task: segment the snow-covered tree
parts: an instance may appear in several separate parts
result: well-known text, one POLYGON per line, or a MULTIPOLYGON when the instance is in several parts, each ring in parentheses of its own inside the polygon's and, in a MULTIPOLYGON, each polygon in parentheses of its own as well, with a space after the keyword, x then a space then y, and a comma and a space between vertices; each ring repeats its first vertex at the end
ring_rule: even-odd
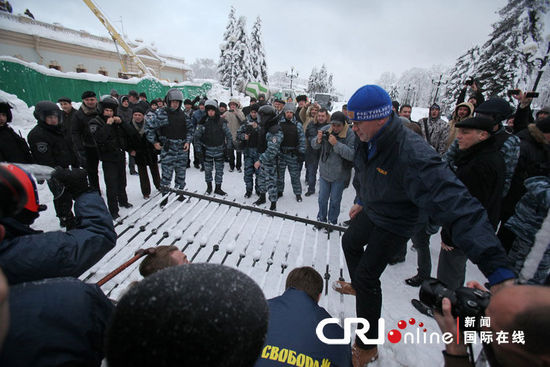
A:
POLYGON ((333 78, 332 74, 329 75, 327 71, 326 65, 323 64, 320 70, 318 72, 316 67, 313 67, 312 71, 308 80, 308 84, 307 89, 308 94, 312 95, 316 93, 334 93, 335 91, 333 84, 333 78))
POLYGON ((246 18, 242 15, 237 21, 234 32, 235 40, 234 45, 235 55, 233 69, 233 74, 235 86, 240 90, 244 90, 246 83, 253 80, 251 56, 250 47, 250 43, 246 31, 246 18))
POLYGON ((250 45, 252 68, 252 74, 253 80, 268 84, 267 64, 265 58, 265 52, 262 41, 261 24, 261 18, 258 16, 254 24, 251 32, 250 41, 250 45))
POLYGON ((228 24, 225 31, 223 35, 223 42, 221 46, 221 51, 219 60, 218 65, 218 72, 220 76, 220 83, 225 86, 230 86, 231 80, 231 72, 233 60, 233 56, 232 52, 235 42, 234 37, 236 21, 235 14, 235 9, 232 5, 228 18, 228 24))
POLYGON ((194 61, 190 66, 191 66, 193 78, 206 79, 219 79, 216 66, 214 60, 207 58, 200 58, 194 61))
POLYGON ((508 0, 507 4, 497 12, 502 18, 493 25, 493 30, 488 41, 480 47, 477 46, 469 50, 457 60, 457 63, 451 72, 446 101, 454 103, 459 92, 468 77, 473 77, 478 81, 486 97, 506 95, 506 90, 514 88, 531 89, 536 67, 534 57, 530 57, 526 51, 526 45, 535 45, 536 52, 546 52, 548 45, 548 41, 544 40, 542 32, 544 15, 550 10, 550 0, 508 0))

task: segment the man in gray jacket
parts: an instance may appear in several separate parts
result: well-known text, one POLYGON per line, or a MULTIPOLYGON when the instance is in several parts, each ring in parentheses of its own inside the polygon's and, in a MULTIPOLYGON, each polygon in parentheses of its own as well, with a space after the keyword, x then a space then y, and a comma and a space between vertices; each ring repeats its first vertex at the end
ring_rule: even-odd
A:
POLYGON ((319 130, 316 137, 311 140, 311 145, 313 149, 320 150, 319 168, 320 172, 320 188, 318 201, 319 209, 317 216, 318 221, 327 222, 327 205, 328 207, 328 222, 332 224, 337 223, 343 191, 348 186, 351 176, 351 169, 353 165, 355 135, 346 122, 346 116, 341 112, 335 112, 331 117, 331 121, 330 125, 325 126, 319 130), (328 204, 330 197, 330 206, 328 204))

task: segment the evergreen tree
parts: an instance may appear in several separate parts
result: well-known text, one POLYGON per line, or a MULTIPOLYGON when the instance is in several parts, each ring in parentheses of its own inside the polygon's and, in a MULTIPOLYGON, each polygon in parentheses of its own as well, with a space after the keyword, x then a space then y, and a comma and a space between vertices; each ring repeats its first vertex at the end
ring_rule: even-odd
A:
POLYGON ((220 77, 220 83, 225 86, 229 87, 231 78, 232 56, 231 50, 234 48, 234 37, 236 21, 235 16, 235 9, 232 5, 228 18, 228 24, 224 33, 223 38, 223 42, 221 46, 221 50, 220 57, 218 64, 218 73, 220 77))
POLYGON ((334 93, 335 91, 333 84, 333 75, 331 74, 329 75, 327 71, 326 65, 323 64, 320 70, 318 72, 316 67, 313 67, 312 71, 308 80, 308 84, 307 89, 308 94, 312 95, 316 93, 334 93))
POLYGON ((253 80, 251 56, 250 47, 250 43, 245 29, 246 25, 246 18, 242 15, 237 22, 234 31, 235 41, 234 45, 235 55, 233 69, 234 86, 239 90, 243 91, 247 82, 253 80))
POLYGON ((262 41, 261 24, 261 18, 258 16, 255 23, 252 28, 250 40, 250 45, 252 68, 252 74, 253 80, 258 81, 264 84, 268 84, 267 64, 265 58, 265 52, 262 41))
POLYGON ((509 0, 508 4, 498 12, 503 19, 493 25, 493 31, 488 41, 484 44, 480 59, 480 65, 476 76, 480 81, 489 96, 496 95, 504 96, 507 89, 515 86, 526 88, 530 76, 534 68, 533 62, 524 51, 525 45, 535 43, 540 46, 546 47, 546 43, 542 42, 541 30, 543 26, 541 17, 548 11, 550 4, 548 0, 537 1, 531 0, 509 0))
POLYGON ((313 94, 318 92, 318 82, 317 80, 318 76, 318 72, 316 67, 314 66, 310 75, 309 80, 308 78, 307 92, 309 95, 313 95, 313 94))
POLYGON ((507 89, 517 88, 530 89, 535 67, 534 58, 529 56, 525 51, 525 45, 534 44, 538 50, 543 49, 546 53, 547 43, 542 39, 543 17, 550 8, 550 0, 509 0, 507 4, 498 12, 502 19, 493 24, 493 30, 488 41, 481 48, 475 47, 469 50, 457 60, 456 64, 452 71, 446 101, 454 103, 458 94, 463 86, 464 80, 471 76, 475 77, 484 92, 485 97, 497 96, 505 96, 507 89))

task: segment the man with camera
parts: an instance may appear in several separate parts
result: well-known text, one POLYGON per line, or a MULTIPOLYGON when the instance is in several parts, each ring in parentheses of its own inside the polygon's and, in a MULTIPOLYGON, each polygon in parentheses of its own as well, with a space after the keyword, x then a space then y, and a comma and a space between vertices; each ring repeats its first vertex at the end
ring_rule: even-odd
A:
POLYGON ((320 150, 319 168, 320 174, 320 188, 318 201, 319 209, 317 216, 317 220, 323 222, 327 222, 327 205, 328 207, 328 222, 332 224, 337 223, 343 191, 347 186, 351 177, 351 169, 353 165, 355 135, 351 130, 346 122, 346 118, 344 114, 338 111, 333 114, 331 118, 331 123, 318 130, 317 136, 311 140, 311 145, 314 150, 320 150), (330 198, 330 206, 328 203, 330 198))
POLYGON ((547 344, 550 337, 550 330, 547 326, 550 322, 550 288, 541 286, 519 285, 506 287, 491 296, 478 282, 468 282, 468 288, 461 288, 455 293, 450 293, 442 287, 433 287, 433 283, 423 285, 420 297, 423 298, 423 292, 428 296, 433 293, 433 299, 439 300, 435 306, 434 316, 442 332, 453 334, 453 341, 445 346, 443 353, 446 367, 454 367, 471 366, 475 357, 469 353, 465 342, 464 334, 457 339, 457 316, 459 325, 464 325, 465 317, 475 316, 475 328, 478 333, 490 334, 494 337, 490 343, 483 343, 483 353, 490 366, 548 366, 550 362, 550 351, 547 344), (480 327, 480 316, 485 316, 488 326, 480 327), (508 336, 507 342, 496 338, 499 334, 508 336), (514 335, 523 334, 523 341, 519 339, 514 340, 514 335), (470 304, 476 307, 464 307, 470 304))

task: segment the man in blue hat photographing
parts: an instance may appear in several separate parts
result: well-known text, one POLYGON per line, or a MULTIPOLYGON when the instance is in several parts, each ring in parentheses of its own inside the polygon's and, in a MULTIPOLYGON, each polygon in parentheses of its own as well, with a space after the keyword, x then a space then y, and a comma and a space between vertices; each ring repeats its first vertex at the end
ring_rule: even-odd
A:
MULTIPOLYGON (((337 292, 356 295, 356 315, 369 321, 371 327, 365 336, 371 341, 378 337, 378 322, 381 313, 382 299, 380 277, 390 260, 405 247, 408 240, 419 229, 415 226, 428 216, 438 224, 449 227, 454 245, 461 249, 471 261, 477 265, 493 286, 515 278, 505 254, 484 209, 441 159, 438 153, 417 134, 404 126, 392 110, 391 98, 385 90, 375 85, 365 85, 356 91, 348 103, 348 116, 359 139, 354 159, 355 175, 353 184, 356 190, 355 203, 350 210, 351 224, 341 239, 352 283, 338 282, 337 292)), ((353 366, 362 366, 378 358, 377 345, 366 345, 356 337, 353 353, 353 366)))

